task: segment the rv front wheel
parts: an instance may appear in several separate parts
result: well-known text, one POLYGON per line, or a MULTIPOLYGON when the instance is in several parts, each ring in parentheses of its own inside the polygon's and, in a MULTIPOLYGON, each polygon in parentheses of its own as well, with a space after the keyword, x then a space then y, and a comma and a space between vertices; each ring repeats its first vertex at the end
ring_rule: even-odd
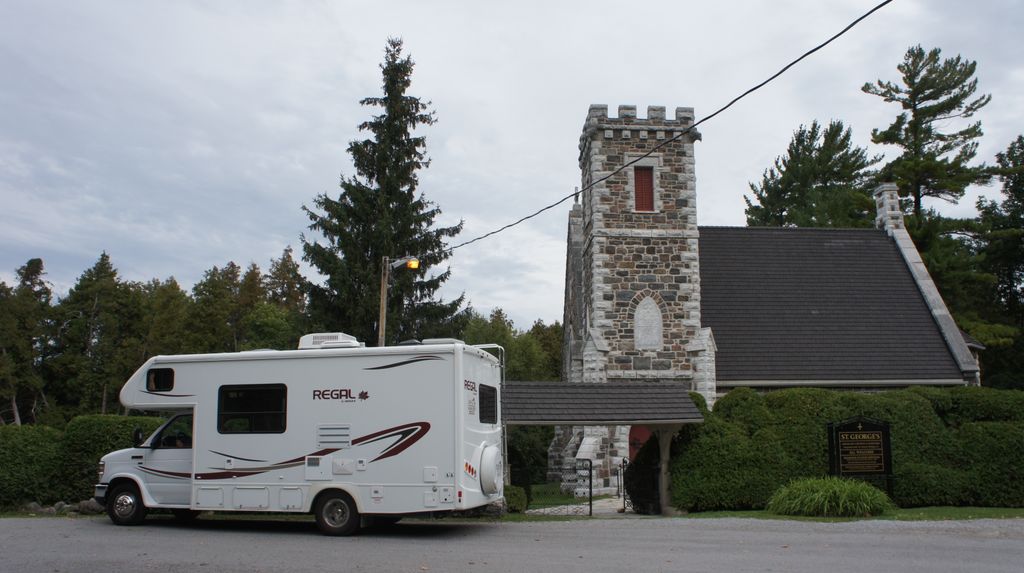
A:
POLYGON ((137 525, 143 522, 147 511, 137 487, 131 483, 123 483, 114 487, 112 493, 107 498, 107 513, 113 523, 117 525, 137 525))
POLYGON ((359 527, 360 523, 359 513, 351 497, 342 492, 328 492, 321 495, 315 507, 315 516, 318 527, 324 534, 337 536, 353 534, 359 527))

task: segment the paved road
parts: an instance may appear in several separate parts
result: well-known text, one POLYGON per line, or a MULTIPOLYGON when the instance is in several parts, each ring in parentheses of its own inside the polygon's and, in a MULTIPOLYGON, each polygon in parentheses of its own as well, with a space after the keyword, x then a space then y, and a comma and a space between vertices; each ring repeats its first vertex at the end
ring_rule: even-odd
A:
POLYGON ((142 527, 117 527, 100 518, 0 518, 0 572, 91 572, 295 572, 384 571, 392 572, 487 571, 572 571, 803 572, 1021 572, 1024 568, 1024 520, 984 520, 964 522, 884 522, 820 523, 735 519, 600 519, 581 521, 512 523, 473 523, 433 522, 403 523, 386 530, 369 531, 352 538, 320 537, 311 522, 201 520, 189 526, 151 519, 142 527))

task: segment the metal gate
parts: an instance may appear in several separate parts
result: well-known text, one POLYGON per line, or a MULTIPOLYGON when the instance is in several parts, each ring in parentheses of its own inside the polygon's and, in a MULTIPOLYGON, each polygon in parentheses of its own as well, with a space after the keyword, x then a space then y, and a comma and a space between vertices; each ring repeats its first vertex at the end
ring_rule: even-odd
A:
POLYGON ((563 464, 557 488, 557 495, 550 497, 545 502, 537 503, 536 499, 531 502, 527 512, 532 514, 593 516, 593 465, 592 460, 586 459, 570 460, 563 464))
POLYGON ((620 479, 624 512, 631 511, 640 514, 660 514, 660 499, 658 483, 660 471, 660 465, 631 464, 623 458, 620 468, 620 479))

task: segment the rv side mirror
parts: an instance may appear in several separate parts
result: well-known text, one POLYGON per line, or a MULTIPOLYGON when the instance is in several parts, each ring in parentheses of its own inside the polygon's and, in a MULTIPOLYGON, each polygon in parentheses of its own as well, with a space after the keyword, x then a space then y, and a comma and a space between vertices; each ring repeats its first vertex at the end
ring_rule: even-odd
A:
POLYGON ((141 428, 142 427, 135 427, 132 434, 133 447, 139 447, 143 442, 145 437, 141 428))

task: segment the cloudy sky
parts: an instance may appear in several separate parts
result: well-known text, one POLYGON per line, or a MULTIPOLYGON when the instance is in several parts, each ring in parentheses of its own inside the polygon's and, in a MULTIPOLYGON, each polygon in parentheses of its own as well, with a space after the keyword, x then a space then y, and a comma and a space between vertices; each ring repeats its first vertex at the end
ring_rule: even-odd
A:
MULTIPOLYGON (((56 291, 64 293, 105 250, 126 280, 176 277, 187 289, 212 265, 256 262, 264 268, 307 229, 301 207, 322 192, 337 193, 339 174, 353 174, 345 149, 370 111, 357 101, 380 92, 379 65, 388 36, 402 37, 416 63, 411 94, 431 101, 439 122, 423 131, 433 163, 421 176, 421 190, 445 212, 441 223, 466 222, 460 242, 492 230, 572 192, 579 185, 578 138, 590 103, 638 105, 690 106, 702 118, 871 8, 877 0, 675 1, 420 2, 270 1, 203 2, 6 0, 0 4, 0 279, 12 282, 15 269, 31 257, 42 257, 56 291)), ((895 68, 909 45, 919 44, 978 61, 979 88, 994 99, 978 116, 985 130, 978 159, 988 162, 1024 130, 1024 1, 896 0, 836 42, 701 128, 704 140, 695 146, 699 217, 702 225, 743 225, 744 193, 785 146, 799 124, 838 118, 852 126, 857 144, 869 146, 870 129, 888 125, 898 108, 859 90, 864 81, 898 78, 895 68)), ((478 311, 502 306, 522 329, 536 319, 561 320, 567 205, 493 238, 455 251, 446 298, 464 292, 478 311)), ((973 191, 958 205, 934 205, 949 215, 972 215, 978 195, 997 196, 994 186, 973 191)))

